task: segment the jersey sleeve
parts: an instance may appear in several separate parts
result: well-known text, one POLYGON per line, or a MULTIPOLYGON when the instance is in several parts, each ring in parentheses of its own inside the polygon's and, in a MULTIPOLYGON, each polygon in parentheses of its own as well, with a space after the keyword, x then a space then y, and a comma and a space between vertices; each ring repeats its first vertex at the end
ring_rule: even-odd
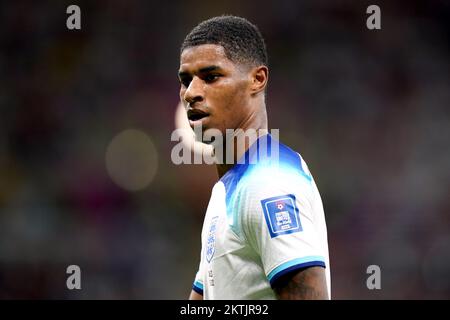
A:
POLYGON ((199 275, 201 274, 200 271, 198 271, 195 277, 195 278, 194 282, 192 286, 192 290, 201 295, 203 295, 203 291, 204 289, 202 277, 199 275))
POLYGON ((194 281, 192 286, 192 290, 201 295, 203 295, 204 287, 204 278, 203 255, 201 252, 200 257, 200 261, 198 270, 195 276, 194 281))
POLYGON ((243 233, 247 241, 260 256, 265 274, 273 288, 280 276, 299 269, 314 266, 326 267, 326 254, 320 242, 320 230, 315 222, 316 217, 314 212, 313 199, 314 195, 312 178, 289 175, 277 174, 268 177, 258 177, 247 183, 241 192, 240 214, 243 233))

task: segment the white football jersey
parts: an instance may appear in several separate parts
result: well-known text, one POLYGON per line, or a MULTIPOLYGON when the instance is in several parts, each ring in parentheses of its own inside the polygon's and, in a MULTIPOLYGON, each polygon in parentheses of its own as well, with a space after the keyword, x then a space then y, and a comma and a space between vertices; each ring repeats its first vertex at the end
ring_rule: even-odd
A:
POLYGON ((298 153, 275 140, 268 134, 258 139, 247 151, 237 164, 232 167, 214 186, 205 217, 201 236, 202 246, 199 269, 195 278, 193 290, 202 295, 204 299, 276 299, 272 287, 282 275, 298 269, 313 266, 325 267, 329 297, 331 297, 330 266, 329 261, 326 223, 320 194, 306 164, 298 153))

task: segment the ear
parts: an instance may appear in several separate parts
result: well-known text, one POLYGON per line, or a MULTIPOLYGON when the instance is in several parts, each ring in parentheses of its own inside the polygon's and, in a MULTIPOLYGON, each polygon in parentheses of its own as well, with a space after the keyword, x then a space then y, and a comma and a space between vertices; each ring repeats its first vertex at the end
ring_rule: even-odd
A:
POLYGON ((258 94, 260 92, 264 91, 268 81, 268 77, 269 73, 268 68, 269 67, 261 65, 252 69, 250 73, 251 79, 251 87, 250 85, 251 94, 254 95, 258 94))

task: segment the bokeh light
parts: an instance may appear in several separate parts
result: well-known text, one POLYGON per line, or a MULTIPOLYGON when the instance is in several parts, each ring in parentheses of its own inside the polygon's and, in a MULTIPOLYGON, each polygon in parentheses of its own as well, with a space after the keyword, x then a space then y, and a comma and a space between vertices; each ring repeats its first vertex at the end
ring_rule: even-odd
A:
POLYGON ((106 156, 106 164, 107 170, 112 180, 119 186, 130 191, 137 191, 146 188, 152 181, 157 171, 158 161, 157 151, 150 137, 140 130, 132 129, 128 129, 115 136, 107 147, 106 156))

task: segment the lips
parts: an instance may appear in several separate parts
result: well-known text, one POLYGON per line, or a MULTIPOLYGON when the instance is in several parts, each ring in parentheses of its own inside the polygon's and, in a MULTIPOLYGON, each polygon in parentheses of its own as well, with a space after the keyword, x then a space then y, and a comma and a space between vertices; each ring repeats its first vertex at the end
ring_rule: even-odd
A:
POLYGON ((194 124, 209 116, 209 114, 201 110, 197 109, 189 109, 187 112, 187 116, 191 124, 194 124))

